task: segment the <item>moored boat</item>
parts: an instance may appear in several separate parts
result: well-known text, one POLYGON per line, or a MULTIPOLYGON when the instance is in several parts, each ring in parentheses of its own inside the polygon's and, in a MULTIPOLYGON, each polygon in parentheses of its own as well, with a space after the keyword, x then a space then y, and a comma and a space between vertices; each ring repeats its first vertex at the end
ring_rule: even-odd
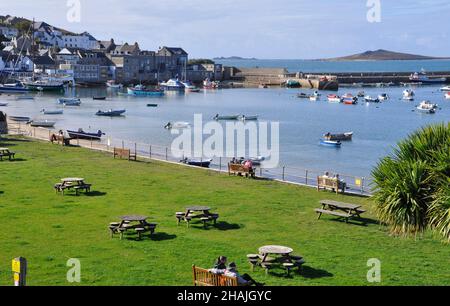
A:
POLYGON ((25 87, 24 87, 22 83, 18 82, 16 83, 4 84, 0 84, 0 93, 26 93, 30 91, 25 87))
POLYGON ((6 102, 0 102, 0 107, 4 107, 8 106, 8 103, 6 102))
POLYGON ((312 101, 319 101, 320 100, 320 96, 316 96, 314 95, 310 97, 309 100, 312 101))
POLYGON ((128 87, 127 90, 128 95, 135 96, 163 96, 165 92, 159 89, 149 89, 142 85, 138 85, 134 87, 128 87))
POLYGON ((414 100, 414 98, 415 94, 413 90, 409 89, 407 89, 403 91, 403 100, 410 100, 408 101, 414 100))
POLYGON ((20 96, 16 96, 15 99, 18 100, 34 100, 34 96, 26 95, 18 95, 20 96))
POLYGON ((81 100, 78 98, 59 98, 58 101, 59 104, 62 104, 66 106, 80 106, 81 104, 81 100))
POLYGON ((31 120, 31 118, 30 117, 16 116, 8 116, 8 119, 16 122, 30 122, 31 120))
POLYGON ((417 73, 417 72, 411 75, 409 79, 410 81, 414 83, 419 82, 423 84, 442 84, 447 82, 445 81, 447 81, 445 77, 440 77, 432 78, 428 77, 428 76, 425 71, 421 71, 423 72, 417 73))
POLYGON ((429 101, 422 101, 419 106, 417 106, 416 110, 421 113, 423 113, 434 114, 436 111, 438 107, 438 105, 436 104, 434 104, 429 101))
POLYGON ((353 132, 346 132, 348 133, 334 134, 328 133, 324 135, 323 136, 325 140, 332 141, 351 141, 354 134, 353 132))
POLYGON ((203 88, 209 90, 217 89, 219 88, 219 84, 218 82, 214 82, 212 81, 208 78, 203 81, 203 88))
POLYGON ((166 82, 164 82, 160 83, 160 86, 166 91, 184 91, 185 89, 185 85, 183 85, 183 83, 177 79, 171 79, 166 82))
POLYGON ((218 114, 212 118, 214 119, 213 120, 238 120, 243 117, 241 116, 243 115, 235 115, 221 116, 218 114))
POLYGON ((43 79, 37 79, 39 80, 31 81, 23 81, 23 85, 28 89, 34 91, 65 91, 64 84, 62 81, 43 79))
POLYGON ((200 88, 199 88, 193 84, 193 83, 189 81, 186 81, 181 83, 184 85, 186 91, 191 92, 200 92, 200 88))
POLYGON ((385 101, 389 99, 389 96, 385 93, 381 93, 383 94, 378 95, 378 99, 381 101, 385 101))
POLYGON ((45 115, 58 115, 63 114, 63 110, 46 110, 44 109, 40 112, 43 113, 45 115))
POLYGON ((337 147, 337 148, 341 147, 342 144, 341 141, 336 141, 326 140, 322 139, 320 142, 320 143, 322 146, 337 147))
POLYGON ((447 99, 450 99, 450 92, 447 92, 445 95, 446 100, 447 99))
POLYGON ((95 96, 94 95, 93 100, 106 100, 106 96, 95 96))
POLYGON ((243 115, 240 117, 240 120, 245 121, 257 121, 259 117, 258 115, 253 115, 249 116, 243 115))
POLYGON ((150 103, 146 105, 148 106, 146 107, 158 107, 158 104, 150 103))
POLYGON ((365 102, 370 103, 378 103, 381 101, 377 98, 374 98, 370 96, 365 96, 365 99, 364 97, 365 102))
POLYGON ((186 122, 173 122, 175 123, 168 122, 164 127, 164 128, 169 130, 172 129, 185 129, 190 127, 190 123, 186 122))
POLYGON ((207 168, 209 168, 213 160, 211 159, 201 160, 203 159, 190 159, 186 158, 180 161, 180 162, 193 166, 207 168))
POLYGON ((298 93, 297 96, 297 98, 309 99, 311 96, 311 95, 304 93, 298 93))
POLYGON ((114 80, 110 80, 106 82, 106 86, 109 88, 114 89, 122 89, 123 87, 123 85, 121 84, 116 84, 114 80))
POLYGON ((30 126, 35 127, 47 127, 45 128, 55 127, 53 126, 57 123, 55 121, 43 120, 33 120, 30 122, 30 126))
POLYGON ((106 134, 99 130, 95 133, 84 132, 84 130, 80 128, 80 129, 77 130, 79 131, 67 130, 69 137, 76 139, 96 140, 101 140, 101 137, 106 134))
POLYGON ((333 103, 341 103, 342 100, 340 96, 333 94, 331 94, 327 96, 328 102, 333 103))
POLYGON ((121 116, 127 111, 125 110, 113 110, 103 111, 99 110, 96 114, 96 116, 100 116, 115 117, 121 116))
POLYGON ((450 86, 447 86, 440 88, 440 91, 445 91, 450 92, 450 86))

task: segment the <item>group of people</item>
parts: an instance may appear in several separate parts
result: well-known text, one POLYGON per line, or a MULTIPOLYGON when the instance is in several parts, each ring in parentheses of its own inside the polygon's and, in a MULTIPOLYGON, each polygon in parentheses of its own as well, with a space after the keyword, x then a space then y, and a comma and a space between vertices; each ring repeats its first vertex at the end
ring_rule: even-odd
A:
POLYGON ((264 286, 264 283, 260 283, 254 280, 250 275, 246 274, 241 275, 238 271, 236 263, 232 262, 227 265, 228 258, 224 256, 220 256, 216 261, 213 268, 209 270, 212 273, 217 274, 224 275, 228 277, 233 277, 237 279, 239 285, 246 286, 264 286))
POLYGON ((252 160, 248 159, 247 161, 245 158, 242 157, 238 159, 237 158, 233 158, 231 161, 231 164, 236 164, 243 165, 245 168, 250 170, 253 169, 253 164, 252 160))
POLYGON ((336 175, 331 176, 329 172, 325 172, 325 174, 321 177, 326 178, 330 178, 338 181, 343 187, 341 188, 346 189, 347 189, 347 183, 343 180, 341 179, 339 174, 334 174, 336 175))

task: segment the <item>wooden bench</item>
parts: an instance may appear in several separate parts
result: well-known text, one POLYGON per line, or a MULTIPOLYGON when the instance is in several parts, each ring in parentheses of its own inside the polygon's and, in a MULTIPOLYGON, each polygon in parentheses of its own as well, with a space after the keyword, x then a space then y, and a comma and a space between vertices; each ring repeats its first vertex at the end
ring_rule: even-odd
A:
POLYGON ((137 159, 137 155, 136 153, 132 154, 130 149, 114 148, 113 156, 114 158, 118 157, 121 158, 125 158, 129 160, 129 161, 132 160, 136 161, 137 159))
POLYGON ((255 178, 255 173, 254 169, 250 169, 240 164, 235 164, 229 163, 228 165, 228 169, 229 175, 237 175, 244 176, 250 178, 255 178))
POLYGON ((90 184, 83 184, 85 185, 81 185, 73 186, 73 188, 76 192, 77 197, 78 195, 80 190, 84 190, 86 193, 90 192, 91 188, 92 185, 90 184))
POLYGON ((319 192, 321 189, 328 190, 332 190, 336 192, 337 194, 340 192, 345 193, 346 189, 346 184, 342 181, 339 180, 335 178, 332 178, 320 176, 317 179, 317 188, 319 192))
POLYGON ((227 287, 237 287, 238 283, 237 278, 225 276, 226 275, 215 274, 205 269, 196 267, 197 266, 193 265, 193 278, 194 286, 204 286, 227 287))
POLYGON ((70 144, 70 142, 73 138, 68 137, 70 138, 65 137, 62 135, 52 134, 50 138, 50 140, 52 143, 57 142, 57 144, 61 144, 63 146, 69 146, 70 144))
POLYGON ((8 157, 9 160, 15 159, 15 152, 7 151, 2 151, 4 152, 0 152, 0 160, 3 161, 3 157, 8 157))
POLYGON ((322 200, 320 202, 323 208, 314 210, 319 214, 318 220, 324 214, 330 215, 345 219, 347 223, 350 218, 361 218, 361 214, 367 212, 363 209, 362 209, 360 205, 340 202, 329 200, 322 200))

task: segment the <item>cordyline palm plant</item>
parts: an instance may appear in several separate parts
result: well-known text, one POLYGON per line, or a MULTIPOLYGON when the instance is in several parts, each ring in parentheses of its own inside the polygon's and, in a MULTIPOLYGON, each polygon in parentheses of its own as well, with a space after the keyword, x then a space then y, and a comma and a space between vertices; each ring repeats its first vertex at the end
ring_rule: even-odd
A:
POLYGON ((421 233, 427 229, 431 229, 441 234, 450 242, 450 193, 449 189, 450 177, 450 123, 434 125, 424 128, 399 143, 392 156, 384 157, 373 171, 374 183, 374 197, 377 203, 377 210, 380 220, 390 226, 392 233, 404 235, 421 233))

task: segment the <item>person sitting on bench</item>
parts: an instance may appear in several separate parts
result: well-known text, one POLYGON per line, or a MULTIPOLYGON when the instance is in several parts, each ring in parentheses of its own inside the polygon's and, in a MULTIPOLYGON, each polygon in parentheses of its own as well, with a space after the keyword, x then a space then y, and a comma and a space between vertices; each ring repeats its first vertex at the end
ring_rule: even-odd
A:
POLYGON ((226 265, 227 261, 227 257, 223 256, 220 256, 215 263, 213 268, 209 270, 211 273, 216 274, 224 274, 227 268, 226 265))
POLYGON ((241 276, 237 270, 236 264, 234 262, 230 263, 227 269, 224 274, 226 276, 231 277, 235 277, 237 280, 239 285, 244 286, 253 286, 251 285, 260 286, 265 286, 263 285, 265 284, 256 282, 252 277, 247 274, 242 275, 241 276))

